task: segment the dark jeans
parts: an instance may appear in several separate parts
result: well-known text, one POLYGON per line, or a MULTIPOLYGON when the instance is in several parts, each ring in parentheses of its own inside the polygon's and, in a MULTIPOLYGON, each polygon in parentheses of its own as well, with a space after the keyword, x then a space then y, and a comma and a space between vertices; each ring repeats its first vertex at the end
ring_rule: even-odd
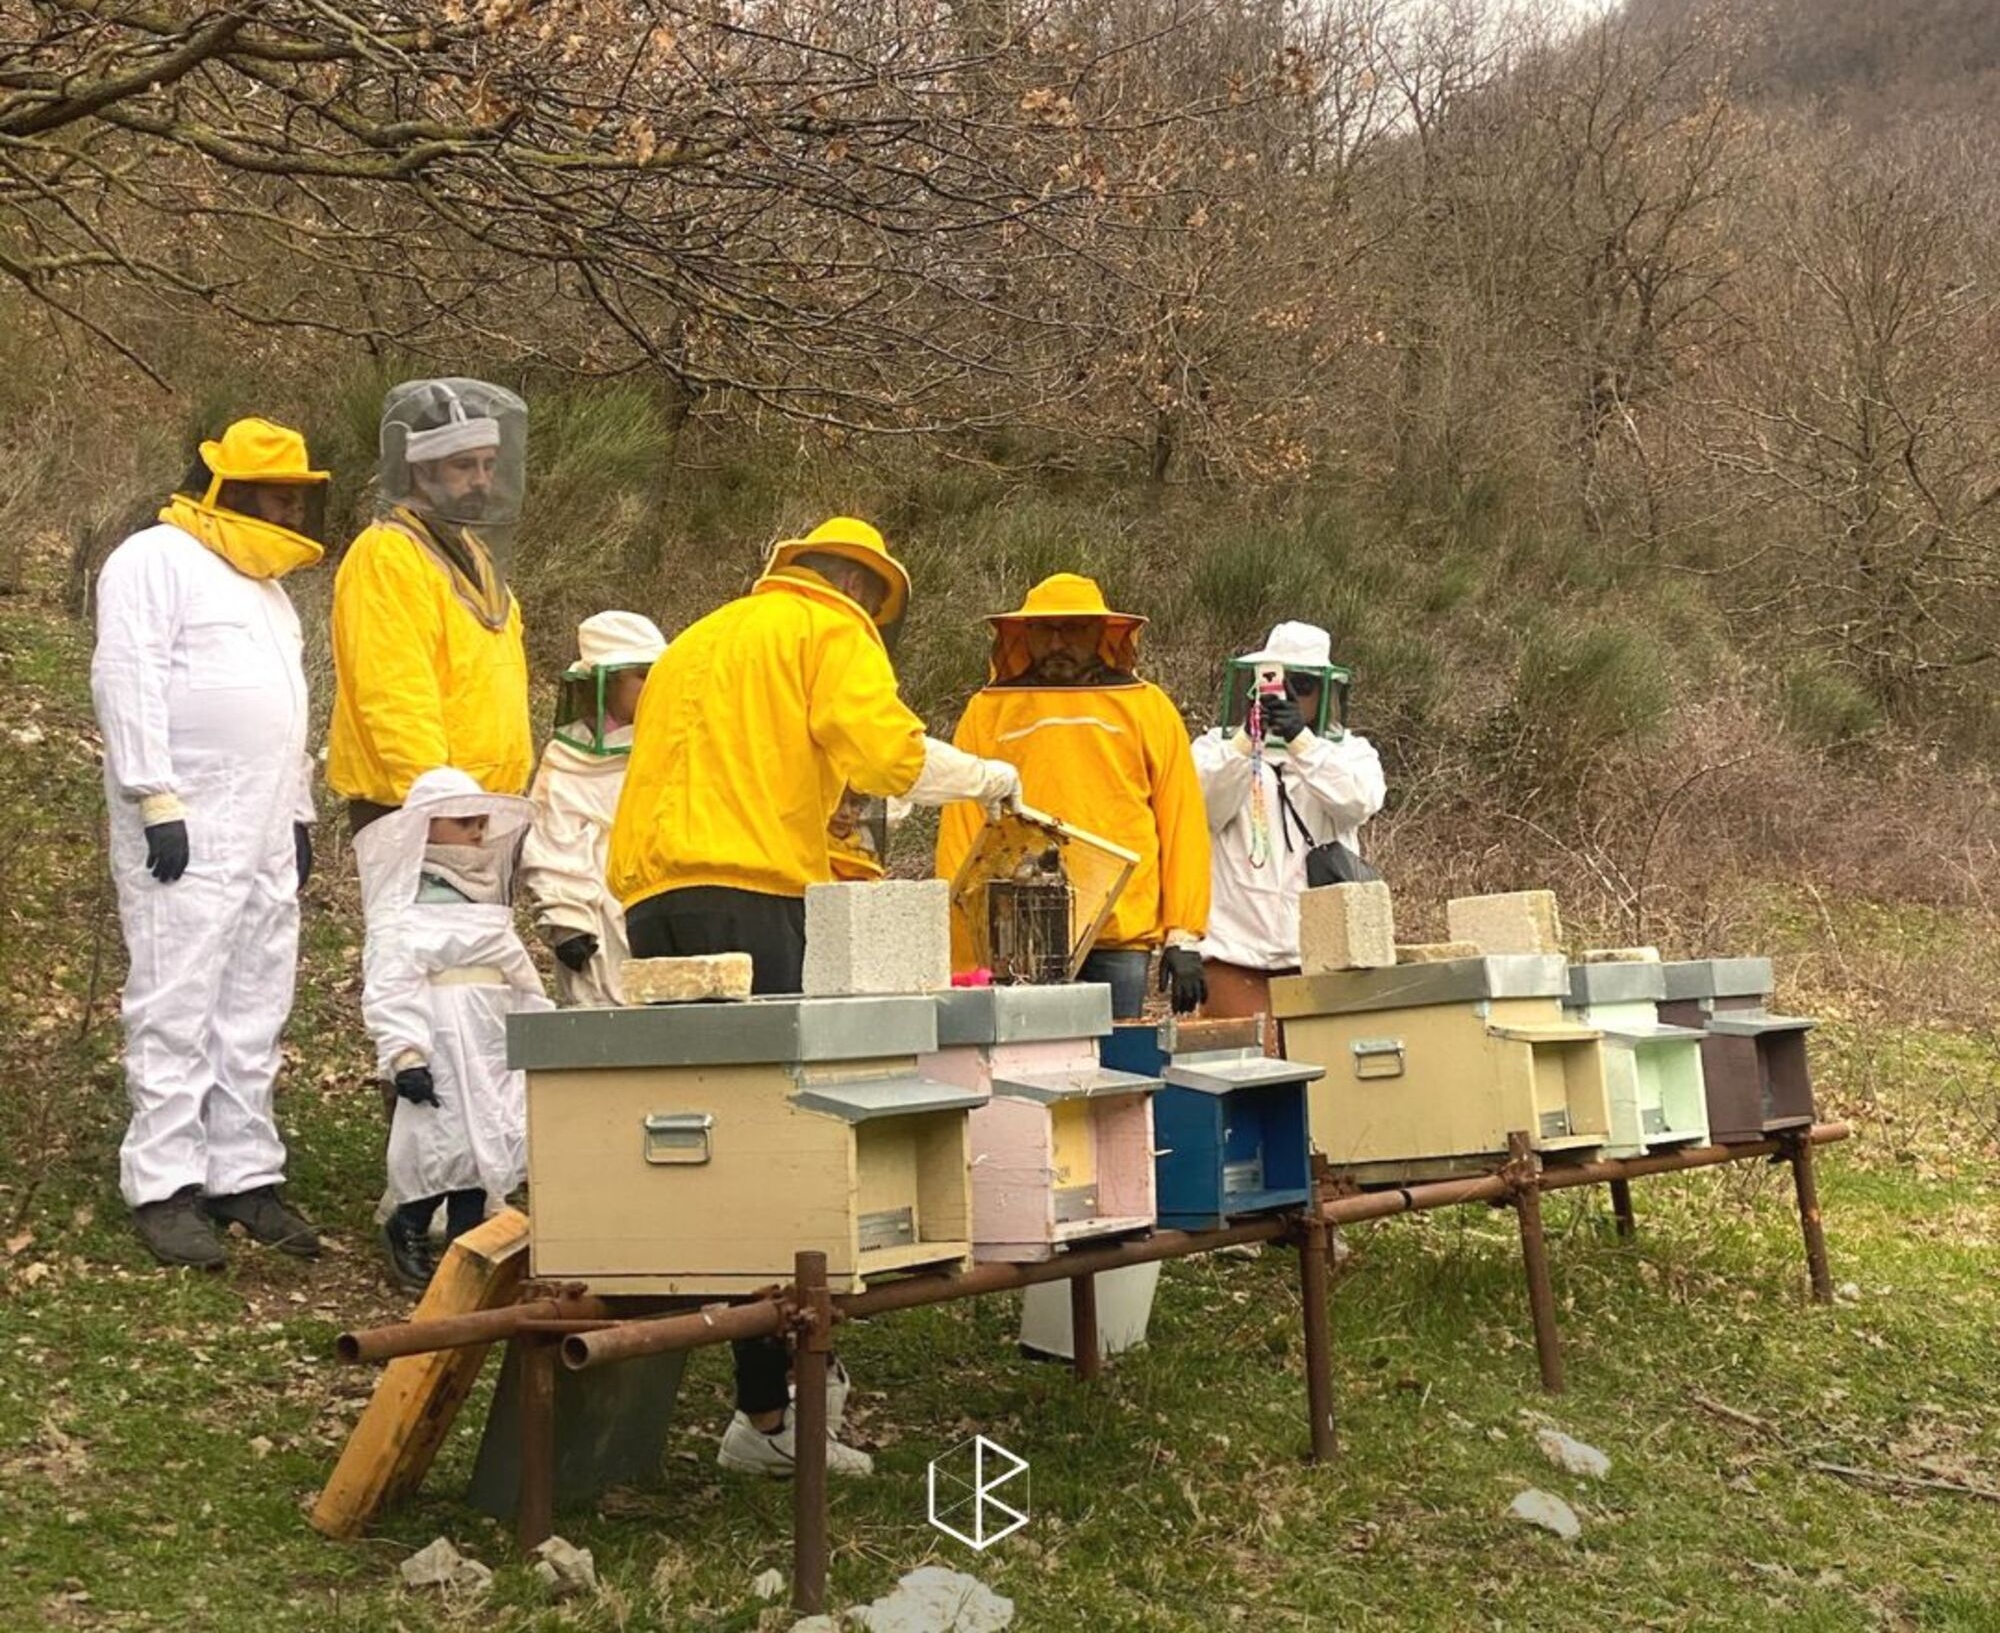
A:
MULTIPOLYGON (((688 957, 730 952, 748 952, 752 961, 754 994, 788 994, 802 991, 805 932, 804 900, 727 887, 697 886, 664 891, 633 904, 624 914, 628 939, 633 957, 688 957)), ((788 1405, 790 1356, 785 1344, 777 1338, 764 1337, 733 1342, 737 1409, 748 1415, 781 1411, 788 1405)))
POLYGON ((633 904, 624 915, 631 955, 640 958, 705 956, 733 951, 751 955, 754 994, 794 994, 802 991, 805 944, 805 912, 803 898, 784 897, 730 887, 698 886, 664 891, 633 904))
POLYGON ((484 1221, 488 1195, 480 1188, 449 1192, 441 1197, 435 1196, 400 1205, 397 1210, 399 1221, 408 1235, 421 1238, 426 1232, 441 1200, 446 1205, 447 1241, 455 1240, 484 1221))
POLYGON ((1078 982, 1108 984, 1111 988, 1114 1020, 1142 1020, 1147 992, 1151 955, 1143 949, 1100 950, 1089 953, 1079 971, 1078 982))

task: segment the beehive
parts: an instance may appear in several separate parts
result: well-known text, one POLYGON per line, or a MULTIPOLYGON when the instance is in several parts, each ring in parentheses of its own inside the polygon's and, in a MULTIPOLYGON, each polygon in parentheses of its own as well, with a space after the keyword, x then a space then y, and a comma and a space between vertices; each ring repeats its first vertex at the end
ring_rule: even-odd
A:
POLYGON ((1559 955, 1503 955, 1275 979, 1271 991, 1288 1058, 1324 1065, 1325 1073, 1308 1091, 1312 1140, 1333 1165, 1368 1183, 1476 1170, 1505 1154, 1510 1132, 1522 1132, 1544 1154, 1589 1153, 1603 1144, 1611 1129, 1601 1034, 1563 1018, 1568 966, 1559 955))
POLYGON ((1774 983, 1771 961, 1761 958, 1728 958, 1663 964, 1664 995, 1657 1011, 1662 1022, 1702 1029, 1703 1071, 1711 1138, 1720 1143, 1749 1143, 1783 1131, 1812 1125, 1815 1110, 1805 1035, 1816 1023, 1809 1019, 1776 1015, 1769 1010, 1774 983))
POLYGON ((836 1291, 853 1291, 884 1272, 967 1263, 971 1245, 968 1115, 985 1094, 923 1076, 916 1061, 936 1047, 936 1010, 929 996, 760 997, 737 1004, 570 1011, 510 1016, 509 1059, 527 1078, 532 1275, 605 1293, 731 1295, 791 1279, 798 1250, 822 1250, 836 1291))
POLYGON ((1709 1133, 1702 1065, 1702 1031, 1661 1022, 1656 1005, 1664 994, 1663 966, 1657 960, 1589 963, 1571 966, 1566 1007, 1577 1023, 1602 1031, 1611 1127, 1602 1155, 1620 1158, 1675 1144, 1706 1142, 1709 1133))
POLYGON ((1159 1080, 1100 1066, 1097 1040, 1112 1029, 1109 988, 1093 985, 962 989, 936 995, 937 1049, 918 1063, 928 1077, 958 1086, 982 1100, 971 1115, 973 1253, 979 1260, 1040 1261, 1079 1241, 1150 1229, 1155 1221, 1152 1102, 1159 1080))
POLYGON ((1185 1230, 1219 1229, 1230 1220, 1304 1205, 1311 1196, 1307 1085, 1323 1074, 1317 1066, 1271 1058, 1264 1053, 1264 1018, 1119 1024, 1101 1044, 1104 1065, 1162 1079, 1163 1087, 1154 1098, 1155 1177, 1160 1225, 1185 1230))

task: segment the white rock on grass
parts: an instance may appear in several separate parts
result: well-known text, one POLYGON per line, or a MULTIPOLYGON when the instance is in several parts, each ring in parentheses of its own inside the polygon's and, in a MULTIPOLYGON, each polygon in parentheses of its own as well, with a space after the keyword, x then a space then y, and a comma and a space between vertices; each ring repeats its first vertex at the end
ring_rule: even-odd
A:
POLYGON ((1537 1445, 1548 1460, 1569 1474, 1582 1478, 1600 1479, 1610 1474, 1611 1462, 1607 1455, 1595 1448, 1551 1427, 1541 1427, 1536 1434, 1537 1445))
POLYGON ((793 1623, 788 1633, 840 1633, 840 1625, 833 1616, 822 1614, 810 1616, 793 1623))
POLYGON ((1518 1494, 1510 1505, 1509 1512, 1512 1516, 1544 1529, 1566 1541, 1572 1541, 1580 1537, 1582 1526, 1574 1511, 1559 1497, 1538 1489, 1531 1488, 1518 1494))
POLYGON ((463 1557, 447 1539, 440 1537, 401 1563, 400 1570, 405 1586, 414 1590, 437 1588, 463 1593, 475 1593, 483 1590, 492 1580, 492 1570, 479 1562, 463 1557))
POLYGON ((923 1566, 905 1575, 890 1594, 845 1613, 849 1625, 873 1633, 999 1633, 1013 1624, 1015 1609, 1012 1601, 997 1595, 973 1577, 937 1566, 923 1566))
POLYGON ((776 1568, 769 1568, 753 1579, 751 1586, 752 1593, 760 1599, 768 1601, 777 1598, 784 1590, 786 1579, 783 1572, 776 1568))
POLYGON ((535 1573, 554 1598, 561 1599, 596 1591, 598 1584, 591 1552, 574 1546, 558 1535, 547 1539, 533 1551, 535 1573))

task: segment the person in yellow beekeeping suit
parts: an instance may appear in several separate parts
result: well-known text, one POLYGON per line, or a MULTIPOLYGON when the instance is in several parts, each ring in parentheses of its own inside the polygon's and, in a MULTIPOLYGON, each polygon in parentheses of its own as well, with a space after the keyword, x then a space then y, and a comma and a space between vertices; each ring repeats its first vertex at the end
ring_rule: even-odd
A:
MULTIPOLYGON (((926 736, 922 722, 900 699, 885 637, 907 609, 910 582, 875 527, 837 516, 801 538, 779 542, 753 589, 682 631, 653 665, 639 700, 625 786, 613 822, 608 869, 635 958, 749 953, 756 993, 796 993, 803 987, 806 888, 836 879, 834 852, 843 801, 905 797, 913 803, 995 805, 1016 799, 1020 780, 1012 765, 976 758, 926 736)), ((778 1338, 735 1343, 736 1410, 717 1451, 720 1466, 740 1472, 790 1476, 795 1450, 786 1347, 778 1338)), ((829 1371, 827 1468, 838 1475, 867 1475, 873 1467, 867 1453, 837 1441, 846 1393, 845 1373, 829 1371)))
POLYGON ((487 530, 510 527, 519 516, 525 481, 526 406, 515 393, 477 380, 442 379, 405 382, 387 393, 381 418, 379 483, 382 512, 352 543, 336 575, 332 622, 336 684, 327 780, 349 803, 350 824, 355 832, 402 803, 416 777, 440 765, 462 769, 490 793, 522 794, 534 767, 520 610, 488 547, 487 530))
MULTIPOLYGON (((1143 1012, 1151 950, 1163 948, 1160 983, 1178 1014, 1197 1009, 1205 993, 1198 943, 1206 930, 1210 883, 1210 834, 1186 728, 1172 699, 1136 673, 1142 617, 1111 611, 1094 580, 1060 573, 1033 587, 1018 611, 989 617, 994 633, 990 679, 963 712, 953 741, 969 753, 1006 759, 1020 769, 1024 803, 1138 853, 1139 861, 1078 978, 1111 985, 1115 1016, 1135 1019, 1143 1012)), ((947 808, 941 818, 935 866, 940 877, 953 878, 979 835, 980 811, 962 804, 947 808)))

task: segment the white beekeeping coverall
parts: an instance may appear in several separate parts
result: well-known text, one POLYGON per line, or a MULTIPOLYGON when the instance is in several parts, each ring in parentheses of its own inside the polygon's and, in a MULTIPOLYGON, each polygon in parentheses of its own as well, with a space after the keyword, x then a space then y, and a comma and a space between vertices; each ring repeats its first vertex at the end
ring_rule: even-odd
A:
MULTIPOLYGON (((556 963, 557 1000, 566 1007, 621 1005, 620 967, 629 953, 622 907, 605 882, 611 828, 625 780, 632 738, 631 722, 611 727, 596 721, 596 748, 580 746, 594 734, 587 728, 577 743, 567 740, 561 729, 546 748, 529 794, 536 814, 522 854, 522 882, 537 905, 537 925, 551 945, 578 933, 596 937, 599 949, 581 971, 556 963)), ((579 624, 579 661, 565 679, 573 683, 595 680, 599 696, 607 673, 650 665, 667 649, 665 637, 651 620, 630 612, 609 610, 579 624)))
POLYGON ((498 1201, 526 1177, 524 1077, 506 1065, 506 1016, 513 1011, 552 1008, 518 933, 504 887, 500 902, 418 901, 430 819, 487 815, 486 846, 498 853, 503 884, 509 883, 532 809, 525 799, 484 793, 468 773, 442 767, 419 775, 404 806, 376 820, 354 838, 365 916, 363 1013, 385 1081, 409 1065, 429 1066, 439 1106, 396 1102, 387 1156, 390 1199, 395 1205, 477 1187, 498 1201))
MULTIPOLYGON (((1265 743, 1265 785, 1270 855, 1260 869, 1251 860, 1253 766, 1248 735, 1216 728, 1194 739, 1193 754, 1212 831, 1211 900, 1207 934, 1200 947, 1202 957, 1256 970, 1296 969, 1299 961, 1298 898, 1306 887, 1306 854, 1314 845, 1337 840, 1358 852, 1358 830, 1382 807, 1387 789, 1378 753, 1365 737, 1350 733, 1323 738, 1308 728, 1287 745, 1265 743)), ((1277 625, 1265 650, 1242 660, 1280 663, 1302 669, 1323 669, 1330 663, 1331 639, 1327 632, 1302 623, 1277 625)))
MULTIPOLYGON (((182 494, 163 513, 184 523, 149 526, 114 548, 99 577, 91 688, 103 739, 112 870, 130 965, 122 996, 126 1079, 133 1114, 120 1152, 120 1189, 130 1206, 162 1201, 191 1185, 219 1198, 282 1183, 286 1154, 271 1111, 281 1034, 293 1000, 299 919, 295 824, 313 821, 300 624, 278 577, 320 555, 313 541, 215 507, 182 494), (145 826, 174 818, 186 822, 190 862, 180 878, 164 884, 147 872, 145 826)), ((238 446, 228 438, 202 446, 219 476, 238 446)), ((251 420, 236 426, 275 443, 297 435, 251 420)))

